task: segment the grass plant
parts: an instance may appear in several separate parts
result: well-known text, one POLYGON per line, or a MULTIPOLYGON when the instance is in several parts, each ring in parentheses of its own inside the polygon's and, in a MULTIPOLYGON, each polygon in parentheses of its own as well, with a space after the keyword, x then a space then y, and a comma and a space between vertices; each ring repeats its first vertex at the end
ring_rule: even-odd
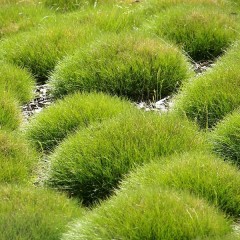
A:
POLYGON ((215 66, 206 73, 196 77, 187 83, 183 85, 181 92, 176 96, 175 103, 175 110, 185 115, 189 118, 197 122, 201 128, 211 128, 226 115, 231 112, 240 105, 240 97, 239 99, 240 91, 240 71, 239 67, 240 59, 240 47, 238 42, 234 47, 225 54, 221 59, 217 61, 215 66))
POLYGON ((117 117, 78 132, 68 138, 59 146, 51 157, 51 162, 50 171, 48 175, 47 184, 52 187, 67 192, 72 196, 78 197, 84 204, 89 205, 96 201, 107 198, 117 186, 122 177, 135 167, 149 161, 152 157, 169 155, 175 152, 182 152, 195 149, 204 149, 207 147, 203 136, 197 130, 195 126, 185 119, 179 119, 179 117, 174 115, 164 115, 159 118, 159 114, 128 111, 117 117))
POLYGON ((62 194, 56 193, 49 190, 33 188, 34 187, 27 188, 19 186, 4 185, 0 185, 0 240, 21 239, 33 239, 56 240, 60 239, 61 235, 66 229, 67 224, 74 219, 81 216, 84 212, 76 202, 67 198, 62 194))
POLYGON ((0 67, 0 92, 8 92, 17 99, 20 103, 24 103, 30 101, 33 97, 33 91, 35 83, 35 81, 31 74, 25 70, 11 64, 5 64, 3 63, 0 67))
POLYGON ((176 91, 181 84, 181 82, 186 80, 191 74, 190 67, 185 57, 174 47, 155 39, 144 38, 137 35, 106 35, 103 39, 86 49, 82 49, 72 56, 68 57, 59 63, 51 77, 50 83, 53 87, 53 94, 57 97, 77 91, 102 91, 110 94, 127 97, 134 100, 151 99, 158 99, 168 95, 176 91))
POLYGON ((196 61, 206 60, 215 58, 222 54, 226 48, 230 46, 237 37, 237 19, 235 15, 231 16, 222 10, 219 10, 215 7, 201 5, 197 6, 185 4, 174 6, 159 14, 151 25, 152 30, 158 35, 179 45, 196 61))
POLYGON ((21 122, 21 116, 20 109, 18 105, 18 102, 13 98, 11 94, 6 92, 2 92, 1 94, 0 101, 0 129, 7 130, 14 130, 18 128, 21 122))
POLYGON ((157 160, 133 171, 128 178, 123 181, 120 188, 130 191, 136 191, 139 187, 144 186, 144 188, 158 187, 175 189, 176 191, 183 190, 206 200, 211 204, 237 219, 240 213, 240 172, 236 167, 208 153, 194 152, 192 153, 187 153, 174 155, 160 160, 157 160))
POLYGON ((66 136, 75 131, 86 127, 95 122, 102 122, 103 120, 111 118, 130 109, 134 109, 134 106, 128 102, 115 97, 111 97, 101 93, 82 93, 84 94, 77 93, 67 96, 66 98, 57 102, 48 108, 44 110, 34 119, 30 123, 27 128, 26 133, 27 138, 40 150, 51 150, 63 140, 66 136))
POLYGON ((230 221, 224 218, 224 214, 222 214, 202 200, 183 192, 179 193, 169 190, 163 190, 159 187, 146 187, 138 185, 137 189, 128 191, 124 190, 109 200, 80 220, 76 222, 64 236, 61 240, 78 240, 82 239, 87 240, 97 239, 102 240, 120 239, 124 240, 151 239, 177 240, 188 239, 212 239, 215 237, 223 237, 231 231, 230 221))
POLYGON ((228 160, 232 161, 240 167, 240 111, 239 109, 226 116, 223 120, 219 122, 210 136, 213 146, 213 151, 217 154, 228 160))
POLYGON ((11 133, 1 130, 0 133, 0 184, 7 183, 14 183, 12 184, 25 183, 30 182, 34 169, 38 159, 37 154, 21 136, 19 136, 19 133, 11 133))

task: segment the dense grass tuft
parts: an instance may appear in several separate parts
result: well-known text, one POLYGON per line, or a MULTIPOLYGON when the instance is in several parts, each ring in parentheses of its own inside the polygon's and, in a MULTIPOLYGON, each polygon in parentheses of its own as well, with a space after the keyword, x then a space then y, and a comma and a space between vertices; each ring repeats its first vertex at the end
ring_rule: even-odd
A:
POLYGON ((32 76, 25 70, 13 65, 4 63, 0 66, 0 91, 1 93, 6 92, 8 92, 22 103, 24 103, 30 101, 33 97, 34 80, 32 76))
POLYGON ((61 235, 66 229, 66 225, 72 220, 83 215, 83 210, 79 207, 77 203, 67 198, 61 194, 57 194, 48 190, 32 188, 23 188, 19 186, 8 186, 2 185, 0 188, 0 240, 21 239, 33 239, 56 240, 60 239, 61 235))
POLYGON ((197 152, 193 153, 188 153, 177 155, 162 159, 159 161, 155 161, 142 167, 131 173, 129 177, 122 183, 121 188, 131 191, 137 190, 139 186, 143 186, 146 188, 151 187, 172 188, 176 190, 181 190, 188 191, 193 194, 206 200, 211 204, 217 207, 226 213, 235 217, 238 218, 240 211, 240 173, 237 168, 210 154, 197 152))
POLYGON ((104 198, 110 195, 115 187, 117 187, 124 174, 128 173, 134 167, 148 161, 152 158, 158 156, 167 155, 176 152, 183 152, 187 150, 200 149, 204 149, 206 145, 203 137, 192 124, 185 119, 181 119, 177 116, 169 115, 158 116, 158 114, 151 113, 145 114, 141 112, 137 112, 129 111, 116 118, 110 120, 103 123, 78 132, 64 141, 56 150, 51 159, 52 163, 47 182, 49 186, 65 191, 70 195, 76 196, 87 205, 104 198))
POLYGON ((232 111, 240 105, 240 70, 239 66, 240 60, 240 46, 238 42, 224 57, 217 61, 215 66, 206 73, 199 76, 184 84, 181 92, 176 98, 175 109, 198 123, 201 128, 212 128, 219 120, 223 119, 224 116, 232 111))
POLYGON ((106 119, 111 118, 123 112, 135 108, 132 104, 116 97, 112 97, 99 93, 81 94, 78 93, 68 96, 64 99, 57 102, 39 114, 36 118, 32 120, 27 128, 26 134, 28 139, 40 150, 51 150, 69 134, 78 129, 84 128, 95 122, 100 122, 106 119))
POLYGON ((14 130, 18 128, 21 122, 21 116, 20 109, 17 102, 16 101, 10 94, 6 92, 2 92, 1 94, 0 101, 0 129, 9 130, 14 130))
POLYGON ((212 239, 215 237, 222 237, 231 232, 230 221, 224 219, 224 215, 208 205, 207 203, 195 197, 183 192, 179 194, 173 191, 167 190, 163 190, 158 187, 146 187, 137 185, 136 190, 124 191, 120 192, 110 200, 106 202, 82 219, 76 222, 66 234, 64 234, 63 240, 78 240, 82 239, 87 240, 97 239, 102 240, 121 239, 128 240, 147 239, 145 240, 160 239, 168 240, 195 239, 212 239))
POLYGON ((230 160, 237 164, 239 167, 240 165, 240 111, 239 109, 234 112, 226 117, 223 121, 219 122, 214 130, 211 134, 210 138, 212 142, 213 146, 213 151, 224 158, 228 160, 230 160))
POLYGON ((21 136, 16 135, 20 133, 8 133, 0 130, 0 183, 23 183, 30 182, 33 171, 37 161, 37 155, 34 151, 29 145, 21 136))
POLYGON ((179 5, 170 8, 164 12, 161 12, 156 18, 151 26, 156 34, 179 45, 196 61, 211 59, 215 58, 222 54, 225 49, 237 38, 237 26, 235 16, 230 16, 223 11, 219 11, 216 7, 213 7, 201 5, 197 6, 193 5, 179 5))
POLYGON ((166 96, 176 91, 180 84, 188 78, 190 74, 190 67, 185 57, 174 47, 164 43, 159 40, 145 38, 134 35, 108 35, 100 41, 94 44, 87 49, 83 49, 59 63, 54 72, 49 83, 53 86, 53 94, 58 97, 76 91, 89 91, 96 90, 127 97, 136 100, 159 98, 166 96))

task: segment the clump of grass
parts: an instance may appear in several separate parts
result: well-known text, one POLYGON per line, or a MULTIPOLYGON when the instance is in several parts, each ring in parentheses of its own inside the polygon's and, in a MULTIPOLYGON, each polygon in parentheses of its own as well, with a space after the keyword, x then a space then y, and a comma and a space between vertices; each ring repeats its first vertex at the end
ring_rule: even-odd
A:
POLYGON ((108 201, 104 203, 99 207, 95 209, 85 217, 73 224, 69 231, 63 236, 63 240, 84 239, 84 240, 97 239, 101 240, 120 239, 127 239, 131 240, 142 239, 162 239, 166 240, 179 239, 212 239, 215 237, 222 237, 231 232, 230 221, 224 218, 224 214, 222 214, 202 200, 183 192, 179 193, 169 190, 163 190, 159 187, 150 187, 138 186, 136 190, 118 192, 118 194, 108 201))
POLYGON ((62 233, 66 230, 66 226, 69 222, 83 214, 83 209, 80 208, 77 203, 67 198, 62 194, 43 189, 29 188, 24 188, 19 186, 1 185, 0 188, 0 239, 4 240, 15 239, 36 239, 55 240, 60 239, 62 233))
POLYGON ((25 183, 30 182, 33 171, 38 158, 36 153, 29 145, 24 139, 22 139, 18 132, 13 133, 6 132, 2 130, 0 132, 0 170, 1 168, 0 175, 0 183, 25 183))
POLYGON ((93 90, 106 92, 113 95, 124 96, 136 100, 159 98, 166 96, 176 91, 183 81, 185 81, 191 74, 190 68, 185 56, 184 56, 174 47, 155 39, 144 38, 136 35, 108 35, 97 43, 93 44, 87 49, 82 49, 72 56, 67 58, 59 63, 51 77, 50 83, 53 87, 53 94, 57 97, 76 91, 91 91, 93 90))
POLYGON ((149 161, 152 157, 168 155, 175 152, 182 152, 195 149, 206 149, 206 144, 203 137, 192 124, 185 119, 181 119, 177 116, 173 115, 166 115, 160 116, 156 114, 129 111, 124 113, 118 117, 78 132, 74 135, 70 136, 59 146, 51 157, 51 167, 47 181, 48 185, 54 188, 68 192, 69 195, 77 197, 85 204, 88 205, 100 199, 104 199, 112 193, 113 189, 117 187, 119 182, 125 174, 135 167, 149 161))
POLYGON ((0 49, 1 59, 5 62, 9 62, 29 70, 40 83, 44 82, 48 77, 50 71, 54 69, 56 63, 68 53, 73 52, 75 48, 81 46, 92 38, 95 33, 93 30, 73 22, 72 19, 64 23, 64 16, 62 21, 58 21, 40 29, 30 31, 23 34, 19 34, 6 39, 0 43, 0 49))
POLYGON ((239 167, 240 165, 240 111, 239 109, 228 115, 227 116, 224 120, 219 122, 214 130, 211 134, 210 138, 213 145, 213 151, 224 158, 228 160, 230 160, 237 164, 239 167))
POLYGON ((21 122, 21 116, 20 109, 17 102, 16 101, 10 94, 6 92, 2 92, 1 94, 0 103, 0 129, 9 130, 14 130, 18 128, 21 122))
POLYGON ((156 34, 179 45, 196 61, 206 60, 215 58, 222 54, 227 47, 237 38, 237 23, 235 15, 230 16, 222 10, 220 10, 215 7, 200 5, 197 7, 194 5, 187 5, 183 4, 172 7, 163 12, 158 15, 151 26, 156 34))
POLYGON ((64 99, 59 101, 43 111, 31 122, 27 128, 26 135, 29 140, 40 150, 51 150, 69 134, 79 129, 87 127, 94 122, 101 122, 106 119, 111 118, 134 107, 133 105, 126 101, 100 93, 99 94, 93 93, 86 94, 88 93, 81 94, 78 93, 68 96, 64 99))
POLYGON ((157 160, 142 167, 131 173, 129 177, 122 183, 121 188, 131 191, 137 190, 139 186, 143 186, 147 189, 149 187, 162 187, 171 188, 177 190, 183 190, 202 198, 206 200, 211 204, 225 212, 225 213, 238 219, 240 212, 240 173, 236 167, 208 153, 194 152, 192 153, 187 153, 174 155, 160 160, 157 160))
POLYGON ((25 31, 38 26, 44 23, 46 19, 53 16, 55 14, 51 12, 51 11, 44 8, 39 4, 35 3, 22 4, 22 1, 15 3, 8 3, 1 5, 0 12, 0 38, 9 36, 18 32, 25 31))
POLYGON ((224 56, 219 60, 213 68, 206 73, 194 78, 183 86, 182 90, 179 95, 176 96, 175 103, 175 110, 185 115, 189 118, 197 122, 201 128, 212 128, 219 120, 223 119, 224 116, 232 111, 240 105, 240 87, 240 71, 239 67, 240 59, 240 48, 238 43, 224 56))
POLYGON ((35 81, 31 74, 25 70, 11 64, 9 64, 3 63, 0 67, 0 92, 8 92, 17 99, 20 103, 24 103, 31 100, 33 97, 33 89, 35 84, 34 83, 35 81))

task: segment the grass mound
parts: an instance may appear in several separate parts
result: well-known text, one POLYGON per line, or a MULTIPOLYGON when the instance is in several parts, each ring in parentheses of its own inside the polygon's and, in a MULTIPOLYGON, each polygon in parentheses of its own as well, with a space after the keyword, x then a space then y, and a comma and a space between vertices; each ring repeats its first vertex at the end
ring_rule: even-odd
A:
POLYGON ((151 113, 145 114, 141 112, 135 112, 124 113, 116 118, 78 132, 64 141, 56 150, 51 159, 51 169, 48 177, 47 184, 52 187, 65 191, 70 195, 78 197, 83 203, 87 205, 104 198, 110 195, 115 187, 117 187, 124 174, 128 173, 131 169, 148 161, 153 157, 167 155, 176 152, 182 152, 187 150, 202 149, 206 147, 205 141, 195 127, 185 119, 181 119, 177 116, 171 115, 164 115, 160 117, 158 114, 151 113))
POLYGON ((236 111, 226 117, 223 121, 219 122, 214 130, 211 134, 211 139, 213 146, 213 151, 224 158, 232 161, 238 165, 239 167, 240 165, 240 110, 236 110, 236 111))
POLYGON ((21 117, 20 110, 18 104, 14 98, 8 93, 7 92, 3 92, 1 93, 0 102, 0 129, 9 130, 14 130, 18 128, 21 122, 21 117))
POLYGON ((140 187, 136 190, 119 192, 117 196, 104 203, 98 208, 81 220, 75 223, 68 232, 64 235, 63 240, 72 240, 81 239, 88 240, 97 239, 101 240, 120 239, 128 240, 144 239, 148 240, 153 239, 175 240, 186 239, 212 239, 217 236, 222 237, 231 231, 230 222, 224 218, 224 215, 211 207, 205 202, 186 193, 178 193, 168 190, 163 190, 157 187, 140 187))
POLYGON ((82 49, 71 57, 67 58, 58 64, 49 82, 53 87, 53 94, 58 97, 76 91, 91 91, 93 90, 106 92, 110 94, 127 97, 136 100, 159 98, 166 96, 176 91, 182 81, 189 77, 190 72, 188 63, 186 59, 175 47, 165 44, 158 40, 145 38, 134 35, 130 36, 108 35, 99 42, 94 44, 87 49, 82 49))
POLYGON ((77 130, 88 126, 94 122, 100 122, 106 119, 114 117, 120 113, 134 108, 129 102, 120 99, 116 97, 111 97, 102 93, 96 94, 97 93, 81 94, 77 93, 72 95, 68 96, 64 99, 59 101, 43 111, 31 122, 27 128, 26 135, 29 140, 40 150, 51 150, 69 134, 77 130))
POLYGON ((175 110, 180 112, 198 123, 201 128, 211 128, 220 120, 224 118, 224 116, 232 111, 240 105, 240 87, 240 70, 239 66, 240 60, 240 45, 238 44, 219 60, 213 68, 206 73, 199 76, 184 84, 181 93, 176 97, 175 110))
POLYGON ((82 216, 83 211, 76 203, 61 194, 57 194, 49 190, 30 188, 24 188, 17 186, 9 186, 0 186, 0 239, 4 240, 15 239, 36 239, 55 240, 60 239, 61 235, 66 229, 66 224, 75 218, 82 216))
POLYGON ((27 142, 17 135, 17 133, 8 133, 1 130, 0 133, 0 183, 25 183, 30 181, 31 175, 34 169, 34 167, 37 161, 37 156, 35 152, 31 148, 27 142))
POLYGON ((162 163, 155 161, 142 167, 131 173, 129 177, 122 183, 121 187, 130 191, 138 190, 139 186, 143 186, 147 189, 149 187, 165 187, 180 190, 188 191, 193 194, 208 201, 210 203, 228 214, 238 218, 240 211, 240 173, 237 168, 212 155, 204 153, 197 152, 195 153, 188 153, 177 155, 162 159, 162 163))
POLYGON ((13 65, 9 64, 2 64, 0 67, 0 92, 10 92, 12 96, 13 96, 20 101, 18 102, 24 103, 31 100, 33 97, 34 80, 32 76, 25 70, 13 65))
POLYGON ((197 7, 194 5, 179 5, 170 8, 163 13, 162 11, 154 21, 153 30, 156 34, 162 37, 182 46, 185 51, 196 61, 211 59, 215 58, 222 54, 225 49, 235 40, 237 36, 236 32, 237 28, 236 20, 234 15, 231 16, 223 11, 220 11, 215 7, 200 5, 197 7))

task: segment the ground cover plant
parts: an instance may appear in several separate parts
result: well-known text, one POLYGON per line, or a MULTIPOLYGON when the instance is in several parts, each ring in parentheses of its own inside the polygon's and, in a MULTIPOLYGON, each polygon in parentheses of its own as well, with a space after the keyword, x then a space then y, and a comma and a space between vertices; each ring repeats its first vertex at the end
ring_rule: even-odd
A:
POLYGON ((169 8, 165 11, 160 13, 149 25, 156 34, 181 46, 190 56, 190 57, 196 61, 211 59, 215 58, 222 54, 225 49, 236 39, 237 31, 236 16, 234 15, 230 16, 222 10, 220 11, 215 7, 200 5, 199 6, 193 5, 180 4, 169 8))
POLYGON ((219 122, 210 136, 213 146, 213 151, 224 158, 233 162, 239 166, 240 166, 240 111, 239 109, 226 116, 223 120, 219 122))
POLYGON ((184 192, 179 193, 168 190, 163 190, 159 187, 144 187, 137 184, 136 189, 132 191, 124 190, 106 202, 82 219, 76 222, 64 236, 63 240, 97 239, 101 240, 120 239, 126 240, 149 239, 162 239, 166 240, 175 239, 212 239, 215 237, 222 237, 231 232, 230 220, 224 219, 224 215, 208 205, 206 202, 184 192))
POLYGON ((0 104, 0 128, 4 130, 14 130, 18 128, 21 122, 21 113, 19 108, 18 103, 10 94, 11 93, 3 92, 1 93, 0 104))
POLYGON ((46 181, 47 185, 60 190, 66 191, 69 195, 77 197, 87 205, 104 198, 108 197, 117 186, 123 175, 128 173, 131 169, 148 161, 154 157, 167 155, 175 152, 179 152, 196 149, 204 149, 207 147, 202 134, 198 132, 194 125, 189 122, 185 119, 179 119, 179 117, 174 115, 164 115, 160 117, 156 114, 136 112, 131 111, 124 113, 120 116, 80 131, 66 139, 56 150, 54 154, 50 158, 51 164, 49 173, 46 181))
POLYGON ((127 97, 134 100, 158 99, 175 92, 182 82, 186 80, 191 74, 190 67, 185 57, 174 47, 164 43, 156 39, 150 39, 135 35, 108 35, 100 41, 87 48, 82 49, 71 57, 69 57, 59 63, 50 79, 50 83, 53 88, 53 94, 57 97, 76 91, 100 91, 127 97))
POLYGON ((160 161, 155 161, 133 171, 128 178, 126 178, 120 187, 129 191, 136 191, 140 186, 144 186, 145 188, 152 187, 170 188, 177 190, 183 190, 206 200, 212 205, 237 219, 240 213, 240 191, 239 187, 240 183, 240 172, 236 167, 209 153, 194 152, 190 153, 179 154, 167 157, 160 161))
POLYGON ((60 239, 61 234, 66 230, 66 224, 72 220, 82 215, 84 211, 77 203, 62 194, 57 193, 44 189, 38 189, 31 187, 28 188, 19 186, 4 185, 0 185, 0 199, 1 197, 0 205, 0 239, 4 240, 15 239, 36 239, 55 240, 60 239))
POLYGON ((1 93, 6 92, 8 92, 17 99, 20 103, 24 103, 30 101, 33 97, 33 89, 35 85, 35 81, 31 74, 24 69, 22 69, 14 65, 10 64, 3 63, 0 67, 0 91, 1 93))
POLYGON ((240 48, 238 42, 234 47, 225 54, 222 58, 218 60, 213 68, 206 73, 198 76, 194 78, 183 86, 180 94, 176 96, 175 105, 175 110, 197 122, 201 128, 212 128, 220 120, 224 118, 224 116, 232 111, 240 105, 240 101, 239 97, 240 93, 240 73, 239 64, 240 60, 239 56, 240 48))
POLYGON ((77 93, 67 96, 66 98, 57 102, 39 114, 36 118, 31 121, 26 130, 26 137, 40 150, 51 150, 68 135, 78 129, 84 128, 95 122, 99 122, 113 117, 119 114, 134 108, 134 107, 131 103, 116 97, 111 97, 101 93, 82 93, 84 94, 77 93))
POLYGON ((38 156, 30 146, 29 143, 16 133, 12 133, 1 130, 0 133, 0 183, 10 183, 14 184, 30 182, 35 167, 38 159, 38 156))

